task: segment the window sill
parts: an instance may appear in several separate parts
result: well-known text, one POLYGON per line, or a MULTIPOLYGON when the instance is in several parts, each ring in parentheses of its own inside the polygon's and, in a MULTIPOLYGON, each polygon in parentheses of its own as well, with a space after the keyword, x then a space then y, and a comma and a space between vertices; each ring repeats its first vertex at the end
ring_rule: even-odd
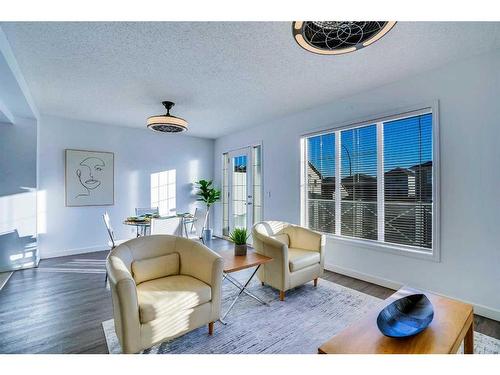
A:
POLYGON ((327 238, 337 242, 364 248, 393 254, 436 262, 440 262, 439 250, 433 249, 430 251, 423 251, 408 246, 377 242, 379 241, 357 239, 348 237, 340 236, 328 233, 323 233, 327 238))

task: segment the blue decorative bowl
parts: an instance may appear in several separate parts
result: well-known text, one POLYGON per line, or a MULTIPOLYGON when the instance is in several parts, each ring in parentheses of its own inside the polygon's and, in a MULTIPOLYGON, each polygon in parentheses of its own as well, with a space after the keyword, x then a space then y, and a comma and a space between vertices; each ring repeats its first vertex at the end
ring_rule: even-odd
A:
POLYGON ((403 338, 413 336, 427 328, 433 319, 434 313, 432 304, 424 294, 414 294, 399 299, 386 306, 379 314, 377 320, 377 324, 380 331, 386 336, 394 338, 403 338))

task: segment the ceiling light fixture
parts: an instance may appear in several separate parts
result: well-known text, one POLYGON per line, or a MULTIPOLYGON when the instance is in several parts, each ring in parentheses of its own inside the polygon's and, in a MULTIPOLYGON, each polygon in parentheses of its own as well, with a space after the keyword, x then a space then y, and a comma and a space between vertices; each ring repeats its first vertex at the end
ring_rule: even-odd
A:
POLYGON ((187 121, 181 118, 174 116, 170 115, 170 110, 176 103, 169 101, 163 101, 162 103, 168 112, 164 115, 160 115, 152 116, 147 119, 147 127, 154 131, 168 133, 177 133, 187 131, 188 127, 187 121))
POLYGON ((380 39, 392 29, 396 23, 395 21, 295 21, 292 25, 292 29, 293 35, 297 43, 303 48, 316 54, 333 55, 343 54, 355 51, 368 46, 380 39))

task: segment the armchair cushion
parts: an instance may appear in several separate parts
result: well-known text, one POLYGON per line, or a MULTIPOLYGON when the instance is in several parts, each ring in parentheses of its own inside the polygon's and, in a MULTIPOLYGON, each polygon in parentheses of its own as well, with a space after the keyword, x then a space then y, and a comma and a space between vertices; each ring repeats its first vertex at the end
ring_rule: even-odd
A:
POLYGON ((174 252, 166 255, 140 260, 135 260, 132 264, 132 272, 135 282, 138 284, 142 282, 179 274, 180 265, 179 254, 174 252))
POLYGON ((212 300, 211 286, 193 277, 185 275, 176 275, 144 282, 137 286, 137 290, 140 318, 142 324, 152 321, 159 317, 171 315, 177 311, 191 309, 212 300))
POLYGON ((288 246, 290 245, 290 240, 288 234, 284 233, 279 233, 281 234, 278 234, 270 236, 272 238, 273 238, 278 241, 288 246))
POLYGON ((294 272, 302 269, 312 265, 319 264, 320 262, 320 254, 319 252, 300 249, 293 248, 289 248, 288 252, 289 260, 289 266, 290 272, 294 272))

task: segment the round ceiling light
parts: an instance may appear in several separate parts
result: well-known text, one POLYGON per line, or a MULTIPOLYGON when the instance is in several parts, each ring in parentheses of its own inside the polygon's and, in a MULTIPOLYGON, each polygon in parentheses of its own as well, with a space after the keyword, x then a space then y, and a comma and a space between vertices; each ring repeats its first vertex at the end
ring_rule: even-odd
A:
POLYGON ((349 53, 368 46, 381 38, 390 31, 396 23, 395 21, 295 21, 292 25, 292 29, 295 40, 301 47, 313 53, 329 55, 335 55, 349 53))
POLYGON ((169 101, 163 101, 162 103, 168 112, 164 115, 160 115, 152 116, 147 119, 147 127, 154 131, 168 133, 177 133, 187 131, 188 127, 187 121, 181 118, 174 116, 170 115, 170 110, 176 103, 169 101))

